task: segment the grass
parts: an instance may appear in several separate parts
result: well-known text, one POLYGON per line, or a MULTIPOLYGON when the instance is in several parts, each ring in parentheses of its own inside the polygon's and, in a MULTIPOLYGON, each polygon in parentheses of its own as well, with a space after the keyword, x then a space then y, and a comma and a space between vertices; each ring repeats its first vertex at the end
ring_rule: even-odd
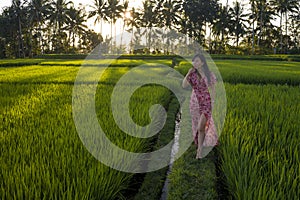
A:
POLYGON ((215 59, 227 60, 227 59, 231 60, 235 59, 234 60, 257 60, 274 61, 294 61, 299 62, 300 60, 300 55, 287 55, 283 54, 259 55, 225 55, 211 54, 212 58, 215 59))
POLYGON ((297 199, 300 195, 299 191, 300 187, 299 180, 300 176, 299 161, 299 144, 300 140, 298 135, 300 128, 298 121, 300 114, 300 107, 298 103, 300 99, 299 91, 298 87, 268 85, 261 86, 240 84, 234 85, 227 84, 226 89, 229 97, 227 118, 223 133, 219 141, 223 144, 221 149, 222 163, 222 169, 226 177, 230 193, 236 199, 297 199))
MULTIPOLYGON (((80 140, 76 131, 72 116, 72 90, 78 67, 48 66, 26 66, 22 68, 9 67, 0 69, 1 78, 0 91, 0 122, 0 150, 1 154, 0 161, 0 199, 117 199, 124 199, 124 193, 130 184, 133 174, 120 172, 110 168, 98 162, 85 148, 80 140)), ((128 136, 118 129, 111 119, 111 113, 107 112, 109 97, 115 83, 129 68, 111 68, 106 71, 105 77, 98 87, 96 98, 97 116, 101 122, 105 121, 104 129, 108 130, 108 137, 122 148, 137 152, 149 150, 155 138, 141 140, 128 136)), ((150 104, 160 102, 166 107, 170 93, 162 87, 155 87, 145 86, 137 91, 132 98, 131 112, 135 120, 143 124, 149 122, 148 109, 150 104), (146 98, 145 94, 151 93, 151 98, 146 98), (144 109, 138 109, 143 105, 144 109)))
MULTIPOLYGON (((255 60, 284 61, 300 61, 300 56, 298 55, 287 55, 283 54, 263 55, 233 55, 215 54, 210 55, 215 59, 227 59, 248 60, 255 60)), ((84 58, 88 55, 83 54, 81 55, 69 54, 51 54, 47 55, 41 55, 36 57, 36 58, 43 59, 72 59, 70 60, 79 59, 86 59, 84 58)), ((143 59, 156 59, 154 60, 161 59, 171 59, 175 56, 173 55, 122 55, 121 58, 124 59, 130 59, 134 58, 143 59)), ((112 57, 107 55, 106 57, 108 58, 112 57)), ((117 56, 119 55, 114 55, 117 56)))
POLYGON ((48 84, 55 83, 60 84, 65 83, 74 84, 75 79, 77 73, 79 69, 78 67, 68 67, 60 66, 42 67, 38 65, 35 65, 31 66, 25 66, 20 69, 19 67, 0 68, 0 82, 2 83, 9 84, 7 83, 16 84, 43 84, 41 83, 48 84))
MULTIPOLYGON (((224 178, 226 188, 222 188, 228 191, 226 198, 241 199, 298 199, 300 188, 299 180, 300 176, 299 159, 299 139, 298 135, 300 128, 298 121, 300 114, 299 100, 300 64, 293 62, 253 61, 216 60, 216 64, 219 68, 225 82, 227 97, 227 114, 223 131, 220 140, 221 146, 217 148, 221 158, 221 164, 220 168, 225 177, 217 177, 218 180, 224 178)), ((172 172, 170 176, 173 180, 170 186, 171 199, 183 199, 192 194, 204 194, 207 189, 205 186, 195 188, 195 184, 201 182, 201 177, 195 178, 190 174, 193 174, 193 169, 197 164, 191 160, 195 153, 195 149, 192 149, 189 156, 183 157, 176 161, 172 172)), ((183 73, 186 73, 190 65, 183 63, 177 69, 183 73)), ((215 199, 217 198, 203 195, 198 199, 215 199)), ((210 174, 211 170, 207 169, 205 173, 210 174)), ((207 184, 211 185, 209 178, 207 184)), ((190 197, 186 199, 192 199, 195 197, 190 197)), ((202 168, 198 168, 199 173, 202 168)))
POLYGON ((214 151, 212 151, 204 158, 200 160, 195 160, 196 152, 196 148, 193 144, 184 155, 174 162, 172 169, 172 171, 169 176, 170 181, 168 197, 168 200, 179 200, 186 199, 190 200, 207 199, 217 199, 218 196, 216 188, 216 178, 214 160, 214 151))
MULTIPOLYGON (((152 172, 147 173, 145 176, 138 193, 135 195, 134 200, 149 200, 160 199, 163 186, 166 178, 168 167, 168 166, 159 170, 152 172)), ((153 150, 157 150, 168 144, 173 138, 174 137, 175 121, 176 113, 177 115, 179 105, 176 98, 175 99, 174 95, 169 105, 168 112, 168 119, 170 119, 162 131, 164 134, 159 135, 157 143, 154 145, 153 150)))
POLYGON ((90 59, 92 60, 53 60, 41 62, 40 65, 45 66, 49 65, 52 66, 81 66, 84 62, 84 66, 85 65, 105 66, 106 67, 110 65, 121 67, 135 67, 139 65, 146 64, 153 62, 168 65, 168 67, 171 63, 171 60, 158 59, 154 61, 151 59, 145 59, 141 60, 135 59, 110 59, 96 60, 90 59))
MULTIPOLYGON (((81 60, 0 60, 0 167, 0 199, 125 199, 128 195, 135 174, 118 172, 98 162, 83 146, 76 131, 72 116, 72 89, 81 60)), ((218 149, 222 161, 220 168, 224 174, 229 196, 235 199, 298 199, 300 190, 299 145, 299 103, 300 65, 296 62, 273 61, 215 60, 225 82, 228 102, 227 115, 223 132, 220 139, 221 145, 218 149)), ((134 66, 146 62, 139 60, 123 60, 108 69, 98 85, 96 99, 97 115, 105 130, 110 130, 109 138, 122 148, 139 152, 149 151, 168 142, 173 125, 172 108, 165 129, 160 135, 148 139, 138 139, 124 134, 113 121, 108 101, 115 84, 119 78, 134 66)), ((174 163, 170 177, 169 199, 217 199, 216 183, 217 179, 214 166, 214 150, 202 161, 194 160, 196 149, 192 147, 174 163)), ((134 121, 144 124, 149 123, 148 108, 155 103, 160 102, 167 108, 172 107, 170 91, 158 86, 145 86, 136 91, 131 99, 130 110, 134 121)), ((159 196, 167 168, 155 172, 147 173, 135 199, 155 199, 159 196)), ((176 69, 184 75, 190 66, 183 62, 176 69)), ((159 60, 160 64, 171 64, 171 60, 159 60)), ((158 71, 149 69, 149 73, 161 73, 158 71)))
MULTIPOLYGON (((300 62, 289 62, 281 61, 283 62, 273 61, 259 61, 255 60, 251 61, 247 60, 214 60, 215 64, 218 68, 222 76, 223 81, 234 84, 238 83, 251 84, 286 84, 295 86, 300 85, 300 62)), ((182 62, 180 66, 177 68, 181 73, 186 74, 191 64, 186 62, 182 62)))
POLYGON ((43 61, 45 59, 0 59, 0 67, 12 67, 21 66, 36 65, 43 61))

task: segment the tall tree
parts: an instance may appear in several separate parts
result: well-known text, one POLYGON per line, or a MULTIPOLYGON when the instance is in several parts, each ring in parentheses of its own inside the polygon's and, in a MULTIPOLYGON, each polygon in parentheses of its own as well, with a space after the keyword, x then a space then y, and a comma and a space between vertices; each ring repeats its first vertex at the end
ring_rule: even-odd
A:
MULTIPOLYGON (((117 20, 118 19, 122 17, 121 13, 123 13, 123 6, 121 5, 119 0, 108 0, 107 3, 107 12, 109 17, 111 28, 111 38, 113 38, 113 24, 114 26, 117 20)), ((112 45, 113 40, 111 40, 111 53, 113 50, 113 43, 112 45)), ((116 34, 116 25, 115 27, 115 36, 116 34)))
POLYGON ((21 0, 12 0, 12 11, 14 12, 14 16, 17 20, 18 30, 18 55, 19 59, 21 57, 25 58, 24 45, 22 30, 22 21, 21 19, 25 17, 24 8, 24 2, 21 2, 21 0))
POLYGON ((70 6, 74 3, 72 1, 62 0, 53 0, 50 5, 51 5, 50 10, 51 14, 50 15, 50 24, 53 25, 53 32, 54 32, 52 40, 53 42, 53 48, 54 52, 58 53, 63 51, 64 50, 64 46, 63 41, 66 35, 65 34, 62 29, 65 24, 66 24, 67 18, 68 7, 70 6))
POLYGON ((103 36, 102 32, 103 30, 103 22, 108 22, 109 20, 109 15, 107 11, 107 2, 104 0, 94 0, 93 3, 93 5, 91 5, 91 9, 92 9, 89 14, 88 17, 89 18, 96 16, 94 23, 95 24, 100 23, 100 32, 103 36))
POLYGON ((228 15, 232 16, 233 30, 233 32, 236 38, 236 47, 240 46, 239 45, 239 40, 246 32, 246 22, 248 22, 249 21, 245 18, 249 16, 249 14, 245 14, 244 11, 243 6, 237 1, 235 1, 234 4, 233 8, 230 8, 229 11, 230 14, 228 15))
POLYGON ((81 8, 78 10, 77 10, 73 7, 71 7, 66 13, 67 15, 66 26, 67 27, 63 28, 69 31, 69 42, 72 35, 73 52, 75 49, 75 41, 76 35, 80 37, 85 31, 87 28, 86 23, 85 25, 86 19, 86 15, 84 12, 83 8, 81 8))
POLYGON ((193 0, 186 0, 182 5, 184 13, 186 16, 188 22, 187 23, 187 31, 190 37, 191 37, 197 41, 201 45, 203 45, 205 41, 205 36, 204 29, 207 22, 212 23, 212 22, 215 18, 218 8, 218 6, 217 1, 194 0, 193 0))
POLYGON ((161 9, 159 15, 160 13, 160 19, 163 24, 165 28, 172 29, 178 24, 179 18, 179 13, 181 6, 180 1, 172 0, 166 0, 164 1, 163 1, 161 9))
POLYGON ((297 53, 300 53, 300 9, 298 9, 298 12, 294 12, 296 13, 290 15, 291 22, 290 24, 290 28, 292 35, 292 36, 294 40, 294 46, 295 44, 294 48, 295 48, 297 53))
POLYGON ((138 12, 133 6, 130 11, 128 12, 130 12, 130 16, 132 16, 127 20, 129 29, 128 31, 131 32, 132 35, 131 36, 130 47, 131 45, 130 50, 133 52, 134 30, 134 28, 138 28, 140 27, 142 23, 141 18, 142 20, 142 13, 138 12))
POLYGON ((125 29, 125 28, 127 25, 129 21, 129 18, 131 18, 131 14, 132 13, 128 12, 129 2, 130 1, 126 0, 124 1, 123 2, 123 12, 122 14, 123 24, 121 32, 121 37, 120 48, 121 51, 122 47, 123 37, 123 33, 125 29))
POLYGON ((297 12, 299 9, 299 0, 271 0, 271 4, 273 5, 275 10, 280 14, 280 49, 282 53, 285 52, 286 54, 287 46, 287 39, 286 42, 286 46, 284 52, 283 49, 283 35, 282 26, 283 16, 285 16, 285 20, 286 36, 288 35, 288 25, 287 27, 288 19, 288 14, 297 12))
POLYGON ((49 15, 49 11, 50 5, 48 0, 31 0, 29 3, 28 7, 29 21, 31 31, 35 32, 33 34, 29 34, 36 38, 38 38, 37 46, 35 52, 38 53, 42 50, 43 53, 43 38, 42 27, 43 27, 46 20, 49 15))
POLYGON ((216 42, 215 49, 217 53, 224 53, 225 49, 225 43, 227 42, 229 33, 232 28, 232 17, 228 11, 228 10, 227 6, 220 6, 217 13, 217 17, 213 24, 212 32, 216 35, 216 42))
POLYGON ((20 53, 19 48, 19 41, 15 41, 15 38, 19 37, 18 36, 18 32, 17 19, 14 13, 15 13, 14 10, 11 6, 4 9, 0 16, 0 27, 1 27, 0 31, 1 47, 1 58, 12 57, 18 57, 20 53))
MULTIPOLYGON (((265 49, 269 48, 272 50, 276 45, 277 44, 272 42, 275 41, 274 38, 270 38, 271 35, 275 36, 277 34, 273 31, 277 31, 275 29, 276 27, 272 24, 272 20, 274 20, 275 13, 267 0, 266 3, 262 5, 259 6, 258 24, 257 31, 259 28, 259 35, 257 43, 258 48, 259 47, 263 47, 263 50, 262 48, 260 49, 265 51, 265 49)), ((264 2, 260 2, 261 4, 264 2)))
POLYGON ((251 8, 251 15, 249 17, 251 22, 252 30, 252 56, 255 52, 255 33, 256 35, 255 26, 255 22, 257 21, 258 17, 258 11, 257 7, 258 3, 258 0, 250 0, 251 8))
POLYGON ((156 2, 152 0, 145 0, 142 5, 141 24, 144 28, 145 27, 147 28, 141 32, 142 35, 146 34, 146 44, 149 50, 150 50, 151 46, 151 42, 152 28, 157 25, 158 25, 162 27, 162 25, 157 23, 160 21, 158 20, 159 14, 159 10, 158 10, 161 6, 162 1, 158 2, 158 5, 156 5, 156 2), (158 16, 156 17, 153 16, 158 16))
POLYGON ((259 0, 261 1, 257 1, 257 6, 258 14, 257 19, 258 17, 259 30, 260 28, 258 37, 257 41, 257 45, 259 49, 260 45, 260 42, 262 35, 264 20, 265 20, 264 14, 266 10, 266 0, 259 0))

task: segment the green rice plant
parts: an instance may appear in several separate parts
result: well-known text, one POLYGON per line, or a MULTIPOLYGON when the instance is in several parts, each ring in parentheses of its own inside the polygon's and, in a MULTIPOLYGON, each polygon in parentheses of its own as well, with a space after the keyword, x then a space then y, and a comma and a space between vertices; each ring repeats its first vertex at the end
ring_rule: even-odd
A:
POLYGON ((83 65, 88 66, 88 65, 95 66, 107 66, 111 65, 115 67, 134 67, 139 65, 152 63, 159 64, 171 65, 171 59, 159 59, 161 60, 155 59, 157 60, 149 59, 129 59, 118 58, 114 59, 103 59, 97 60, 93 59, 81 60, 72 60, 58 59, 48 60, 38 63, 42 66, 79 66, 83 65))
POLYGON ((211 56, 213 59, 224 60, 256 60, 273 61, 300 61, 300 56, 298 55, 283 55, 278 54, 272 55, 225 55, 219 54, 221 55, 216 54, 212 54, 211 56))
POLYGON ((220 139, 221 144, 220 148, 222 159, 222 166, 228 185, 228 190, 235 199, 298 199, 300 190, 299 178, 300 174, 299 165, 299 139, 298 135, 300 128, 298 121, 300 114, 300 107, 298 103, 300 99, 299 91, 298 87, 268 85, 261 86, 253 85, 234 85, 226 84, 226 88, 228 99, 228 112, 223 132, 220 139))
POLYGON ((43 61, 43 59, 0 59, 0 67, 14 67, 21 66, 36 65, 43 61))
MULTIPOLYGON (((78 67, 30 66, 21 68, 1 68, 0 99, 0 153, 0 199, 7 199, 125 199, 124 195, 134 174, 120 172, 106 166, 98 161, 86 150, 77 134, 72 116, 72 90, 78 67)), ((149 150, 155 138, 143 139, 138 139, 125 134, 116 126, 109 110, 110 97, 114 84, 129 68, 111 68, 107 69, 97 88, 96 100, 97 114, 100 123, 107 132, 107 136, 120 147, 135 152, 145 152, 149 150)), ((132 116, 138 123, 145 124, 149 123, 148 109, 153 102, 167 106, 170 100, 170 92, 162 87, 149 85, 141 88, 135 92, 132 98, 130 107, 132 116)))
MULTIPOLYGON (((29 62, 30 66, 18 67, 0 67, 0 199, 125 199, 125 194, 133 178, 133 174, 119 172, 100 163, 86 150, 77 134, 72 116, 72 89, 81 60, 38 60, 39 64, 45 61, 44 66, 29 62)), ((221 168, 225 175, 229 192, 236 199, 298 199, 300 190, 299 144, 299 94, 299 63, 292 62, 217 60, 216 63, 225 81, 228 101, 228 110, 219 150, 221 152, 222 164, 221 168)), ((109 67, 99 82, 95 99, 98 120, 109 138, 120 147, 134 152, 146 152, 151 150, 155 142, 164 132, 147 139, 138 139, 122 132, 115 123, 111 114, 110 99, 114 86, 121 76, 133 67, 147 62, 145 60, 120 60, 109 67)), ((204 176, 199 176, 199 163, 193 160, 195 151, 191 148, 173 167, 171 194, 174 198, 178 195, 183 198, 188 196, 198 197, 199 191, 191 189, 190 183, 195 181, 201 185, 204 176)), ((131 98, 130 113, 134 121, 141 125, 150 123, 149 110, 152 104, 161 103, 166 109, 171 99, 170 90, 156 85, 145 85, 137 90, 131 98)), ((216 197, 213 184, 214 175, 208 172, 214 171, 209 161, 202 167, 208 170, 203 171, 210 183, 203 192, 211 199, 216 197)), ((185 75, 190 65, 182 61, 177 70, 185 75)), ((149 66, 149 73, 164 74, 157 68, 149 66)), ((171 64, 171 60, 161 59, 160 64, 171 64)), ((172 118, 167 118, 167 124, 171 124, 172 118)), ((139 84, 132 80, 132 84, 139 84)))
POLYGON ((215 166, 213 160, 214 155, 214 151, 211 151, 206 157, 201 160, 195 159, 196 153, 196 146, 193 144, 179 159, 175 161, 172 167, 172 171, 167 178, 169 178, 168 193, 167 200, 175 200, 188 199, 192 200, 205 199, 210 200, 217 199, 218 195, 216 189, 216 183, 215 166))
MULTIPOLYGON (((134 197, 135 200, 146 199, 153 200, 160 199, 163 186, 167 175, 167 171, 169 167, 170 166, 167 166, 159 170, 151 172, 148 172, 145 176, 143 181, 140 186, 139 191, 134 197)), ((172 94, 172 99, 169 105, 168 112, 168 119, 170 119, 171 120, 167 120, 166 124, 162 130, 163 134, 159 134, 158 137, 157 143, 153 146, 153 150, 157 150, 168 144, 174 137, 175 124, 174 123, 179 108, 179 104, 176 98, 172 94)))
POLYGON ((124 59, 121 55, 121 57, 114 58, 100 59, 86 59, 86 57, 84 57, 80 59, 60 58, 36 59, 0 59, 0 67, 6 68, 9 67, 19 67, 36 65, 43 66, 71 66, 69 67, 81 66, 82 64, 86 65, 103 66, 107 66, 110 64, 114 66, 115 67, 134 67, 140 65, 149 63, 153 63, 158 64, 158 63, 170 66, 172 62, 172 58, 166 58, 162 57, 160 58, 154 57, 152 58, 151 56, 147 58, 133 57, 124 57, 124 59))
MULTIPOLYGON (((225 121, 225 125, 220 140, 221 146, 217 148, 221 155, 222 161, 221 169, 226 177, 227 189, 233 199, 298 199, 300 190, 299 179, 300 175, 299 160, 299 139, 298 134, 300 129, 298 121, 300 114, 299 103, 300 65, 294 62, 255 61, 217 60, 215 62, 219 69, 225 82, 227 97, 227 115, 225 121)), ((177 68, 181 73, 185 74, 191 65, 186 62, 181 62, 181 65, 177 68)))
POLYGON ((61 66, 59 67, 55 66, 47 67, 43 67, 36 65, 32 66, 25 66, 21 68, 1 68, 0 73, 0 83, 23 84, 30 84, 28 83, 37 84, 43 84, 41 83, 47 84, 54 83, 61 84, 65 83, 74 84, 74 81, 76 77, 76 75, 79 69, 78 67, 65 67, 61 66))
MULTIPOLYGON (((288 62, 268 61, 246 60, 216 60, 214 61, 220 72, 224 81, 233 84, 241 83, 248 84, 286 84, 296 86, 300 85, 300 62, 288 62)), ((188 70, 192 65, 186 61, 182 61, 179 67, 175 68, 183 74, 186 74, 188 70)))

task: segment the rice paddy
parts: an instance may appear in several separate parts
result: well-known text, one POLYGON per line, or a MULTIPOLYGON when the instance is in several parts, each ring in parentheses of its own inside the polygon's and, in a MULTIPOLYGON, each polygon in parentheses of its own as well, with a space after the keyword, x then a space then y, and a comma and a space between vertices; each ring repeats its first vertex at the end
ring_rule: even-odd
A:
MULTIPOLYGON (((0 199, 125 199, 128 195, 128 189, 134 178, 134 174, 120 172, 103 165, 90 154, 83 145, 77 133, 72 116, 72 91, 74 82, 82 60, 38 60, 0 61, 0 199)), ((300 126, 299 122, 300 112, 300 63, 283 61, 215 60, 224 80, 227 96, 227 113, 218 151, 221 157, 221 169, 225 176, 227 189, 231 198, 236 199, 298 199, 300 195, 300 170, 299 163, 300 139, 299 134, 300 126)), ((97 109, 97 116, 101 125, 113 142, 124 149, 136 152, 145 152, 150 151, 159 136, 152 137, 148 139, 140 139, 124 134, 114 122, 109 102, 112 91, 119 78, 135 66, 146 63, 146 61, 125 59, 111 65, 99 83, 95 100, 97 109)), ((152 104, 160 103, 167 109, 172 99, 170 91, 163 87, 150 85, 141 88, 135 92, 131 99, 130 109, 133 120, 142 125, 149 123, 148 109, 152 104)), ((192 181, 186 183, 179 180, 175 194, 187 197, 183 188, 187 188, 185 184, 194 185, 192 181)), ((187 72, 189 65, 183 62, 175 69, 183 74, 187 72)), ((171 65, 171 60, 163 60, 156 61, 161 64, 171 65)), ((183 160, 179 158, 177 165, 180 170, 184 164, 183 160)), ((168 117, 166 126, 172 125, 174 118, 168 117)), ((176 166, 170 177, 176 179, 176 166)), ((159 134, 167 134, 167 130, 163 129, 159 134)), ((215 194, 207 196, 215 198, 215 194)))

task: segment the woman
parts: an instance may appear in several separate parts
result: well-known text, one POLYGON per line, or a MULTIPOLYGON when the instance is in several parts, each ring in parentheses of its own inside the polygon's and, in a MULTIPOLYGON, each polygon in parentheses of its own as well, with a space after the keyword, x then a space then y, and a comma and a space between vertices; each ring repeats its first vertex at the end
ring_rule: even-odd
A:
POLYGON ((216 82, 216 77, 208 68, 205 57, 201 54, 197 54, 192 58, 193 66, 188 72, 185 77, 183 81, 182 86, 184 88, 188 87, 188 85, 192 85, 192 93, 190 101, 190 111, 192 119, 192 125, 193 135, 194 141, 197 146, 197 150, 196 159, 202 159, 202 146, 214 146, 218 144, 218 138, 214 124, 212 116, 212 109, 213 101, 215 94, 215 90, 214 86, 216 82), (210 87, 212 92, 212 97, 210 94, 208 88, 210 87))

